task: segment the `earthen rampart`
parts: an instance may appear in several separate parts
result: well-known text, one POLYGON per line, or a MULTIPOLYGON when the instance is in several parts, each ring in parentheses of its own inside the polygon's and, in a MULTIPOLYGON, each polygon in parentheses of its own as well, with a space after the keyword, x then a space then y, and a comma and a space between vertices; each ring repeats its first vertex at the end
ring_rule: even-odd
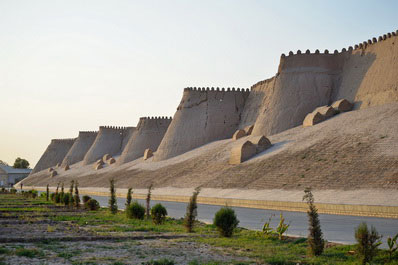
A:
POLYGON ((92 145, 85 155, 83 164, 87 165, 92 163, 103 157, 103 155, 108 154, 112 156, 117 155, 121 153, 123 147, 123 143, 128 135, 131 135, 131 131, 133 130, 133 127, 109 126, 100 126, 98 134, 92 145))
POLYGON ((77 138, 69 139, 52 139, 49 145, 35 166, 31 173, 32 174, 36 173, 43 170, 56 166, 57 164, 62 162, 64 158, 74 143, 76 139, 77 138))
POLYGON ((118 164, 121 164, 129 162, 143 156, 146 149, 151 149, 152 151, 156 151, 166 131, 172 120, 172 117, 141 117, 137 125, 137 128, 130 139, 119 160, 118 159, 118 164))
MULTIPOLYGON (((313 54, 308 50, 304 53, 299 50, 295 54, 291 51, 287 56, 282 53, 278 72, 272 82, 260 82, 251 89, 262 95, 261 110, 257 116, 253 134, 258 135, 264 134, 269 135, 300 125, 307 114, 317 107, 327 105, 336 100, 344 98, 356 103, 356 108, 378 105, 398 100, 398 65, 397 61, 398 51, 397 45, 394 45, 397 40, 397 32, 382 35, 378 39, 373 38, 353 46, 331 53, 327 49, 322 53, 317 49, 313 54)), ((251 120, 256 116, 255 112, 252 116, 248 115, 244 120, 251 120)), ((245 107, 244 113, 250 113, 251 105, 245 107)), ((247 125, 242 123, 239 127, 247 125)))
POLYGON ((98 131, 80 131, 78 136, 76 140, 66 155, 62 162, 62 166, 72 165, 73 164, 79 162, 83 160, 85 155, 88 151, 94 142, 98 134, 98 131))
POLYGON ((241 115, 246 101, 250 93, 249 89, 231 88, 184 88, 183 96, 171 123, 153 158, 157 161, 167 159, 178 155, 215 140, 230 138, 237 129, 241 119, 241 115))

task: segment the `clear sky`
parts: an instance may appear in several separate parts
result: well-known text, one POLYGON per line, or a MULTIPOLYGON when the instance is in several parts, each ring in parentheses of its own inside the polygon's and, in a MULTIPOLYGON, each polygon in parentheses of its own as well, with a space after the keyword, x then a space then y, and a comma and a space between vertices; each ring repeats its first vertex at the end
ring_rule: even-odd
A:
POLYGON ((100 125, 135 126, 140 116, 173 116, 182 95, 184 87, 249 87, 257 81, 272 77, 276 73, 281 53, 287 53, 291 50, 340 49, 398 29, 398 1, 322 1, 302 1, 198 0, 118 1, 52 0, 0 0, 0 159, 12 164, 17 156, 25 158, 34 166, 52 138, 72 138, 77 136, 79 130, 97 130, 100 125))

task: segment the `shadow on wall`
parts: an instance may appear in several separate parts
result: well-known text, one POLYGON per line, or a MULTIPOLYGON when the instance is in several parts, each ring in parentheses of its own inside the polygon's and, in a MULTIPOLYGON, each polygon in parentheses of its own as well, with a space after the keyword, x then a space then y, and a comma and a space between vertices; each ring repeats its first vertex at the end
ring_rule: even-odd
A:
POLYGON ((330 105, 335 101, 344 98, 351 102, 355 103, 354 109, 359 109, 362 104, 362 100, 356 96, 360 93, 360 89, 369 70, 372 66, 376 59, 377 54, 371 53, 366 53, 362 50, 352 54, 345 56, 345 60, 342 73, 338 81, 337 89, 332 92, 332 96, 329 102, 330 105))
POLYGON ((263 97, 260 110, 253 131, 253 135, 272 135, 300 125, 308 113, 312 112, 315 108, 329 104, 338 99, 345 98, 351 101, 358 100, 358 94, 363 81, 366 77, 369 70, 376 59, 376 55, 369 52, 364 54, 363 50, 354 50, 353 53, 349 52, 345 52, 338 54, 302 54, 292 55, 281 59, 280 73, 275 77, 273 86, 271 83, 266 87, 260 89, 266 93, 263 97))

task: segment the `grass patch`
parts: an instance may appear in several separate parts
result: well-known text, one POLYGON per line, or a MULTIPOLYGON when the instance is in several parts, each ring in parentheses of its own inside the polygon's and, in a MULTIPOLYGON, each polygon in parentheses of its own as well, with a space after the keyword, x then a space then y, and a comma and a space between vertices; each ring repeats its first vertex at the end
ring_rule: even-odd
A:
POLYGON ((4 247, 0 247, 0 255, 5 255, 10 253, 10 250, 4 247))
POLYGON ((27 258, 43 257, 44 255, 44 253, 43 252, 36 249, 27 249, 23 247, 21 248, 17 248, 15 251, 15 255, 20 256, 29 257, 27 258))

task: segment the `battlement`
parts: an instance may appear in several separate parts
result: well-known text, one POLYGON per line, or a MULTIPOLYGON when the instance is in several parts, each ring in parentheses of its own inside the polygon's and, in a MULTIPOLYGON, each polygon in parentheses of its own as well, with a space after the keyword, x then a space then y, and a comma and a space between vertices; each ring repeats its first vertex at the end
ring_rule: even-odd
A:
POLYGON ((97 131, 79 131, 79 135, 82 134, 96 134, 99 132, 97 131))
POLYGON ((172 118, 173 117, 161 116, 157 116, 153 117, 154 116, 150 117, 140 117, 139 121, 140 119, 140 121, 143 120, 171 120, 172 118))
POLYGON ((283 53, 281 54, 281 58, 287 58, 292 56, 309 55, 330 55, 330 56, 339 54, 350 53, 354 50, 362 49, 367 47, 371 45, 378 44, 376 43, 381 42, 393 37, 398 36, 398 29, 397 31, 389 33, 383 35, 378 37, 379 38, 373 37, 373 38, 358 44, 353 45, 355 46, 350 46, 346 49, 347 48, 342 48, 341 51, 336 50, 335 49, 333 53, 330 53, 327 49, 322 53, 317 49, 313 54, 308 48, 305 53, 302 53, 300 49, 295 53, 292 51, 290 51, 287 56, 283 53))
POLYGON ((66 138, 62 139, 53 139, 52 138, 51 143, 58 143, 62 142, 67 143, 73 142, 77 139, 75 138, 66 138))
POLYGON ((249 92, 251 91, 247 88, 233 88, 235 87, 229 88, 223 88, 215 87, 217 88, 211 87, 201 87, 203 88, 197 87, 188 87, 184 88, 184 91, 200 91, 225 92, 249 92))
POLYGON ((106 129, 121 130, 127 130, 135 127, 131 127, 115 126, 101 126, 99 127, 100 131, 102 129, 106 129))

